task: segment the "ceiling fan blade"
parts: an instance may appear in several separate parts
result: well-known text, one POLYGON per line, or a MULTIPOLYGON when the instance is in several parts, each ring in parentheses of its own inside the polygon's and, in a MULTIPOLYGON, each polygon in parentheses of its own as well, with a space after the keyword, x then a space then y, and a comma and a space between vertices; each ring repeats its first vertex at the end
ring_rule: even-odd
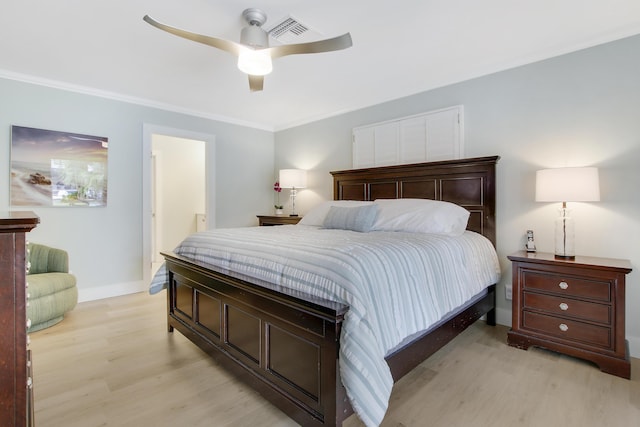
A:
POLYGON ((243 46, 237 43, 230 41, 213 37, 197 34, 170 26, 159 22, 147 15, 143 16, 144 21, 157 28, 177 36, 193 41, 197 42, 223 50, 238 56, 243 46))
POLYGON ((340 36, 328 39, 318 41, 303 43, 275 46, 270 48, 272 59, 293 54, 298 54, 319 53, 340 50, 348 48, 352 46, 352 41, 350 33, 347 33, 340 36))
POLYGON ((264 76, 252 75, 248 75, 249 80, 249 84, 251 92, 260 91, 264 90, 263 89, 264 80, 264 76))

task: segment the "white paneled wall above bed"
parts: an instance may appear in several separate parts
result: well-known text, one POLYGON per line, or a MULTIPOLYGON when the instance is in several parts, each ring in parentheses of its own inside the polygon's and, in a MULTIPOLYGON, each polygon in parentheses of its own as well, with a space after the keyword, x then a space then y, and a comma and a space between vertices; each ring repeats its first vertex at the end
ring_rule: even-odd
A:
POLYGON ((354 128, 353 129, 353 168, 361 168, 444 160, 458 159, 463 157, 463 105, 452 107, 354 128))

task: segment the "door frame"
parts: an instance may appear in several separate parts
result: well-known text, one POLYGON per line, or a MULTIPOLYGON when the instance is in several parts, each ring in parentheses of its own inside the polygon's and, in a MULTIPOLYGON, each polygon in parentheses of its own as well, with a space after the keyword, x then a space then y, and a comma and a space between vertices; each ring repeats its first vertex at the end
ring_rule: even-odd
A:
POLYGON ((143 123, 142 166, 142 253, 143 257, 142 262, 143 273, 142 275, 144 283, 151 283, 151 267, 153 258, 152 249, 152 195, 152 145, 153 135, 161 135, 186 139, 205 141, 205 211, 207 228, 214 228, 216 223, 215 218, 215 202, 216 176, 215 172, 216 158, 216 135, 197 132, 184 129, 174 128, 147 123, 143 123))

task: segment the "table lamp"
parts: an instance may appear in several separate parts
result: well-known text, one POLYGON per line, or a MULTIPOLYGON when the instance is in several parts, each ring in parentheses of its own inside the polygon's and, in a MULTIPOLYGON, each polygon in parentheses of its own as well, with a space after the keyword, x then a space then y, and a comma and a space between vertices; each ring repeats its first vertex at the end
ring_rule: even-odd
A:
POLYGON ((555 220, 555 257, 562 259, 575 259, 575 236, 573 219, 569 215, 570 211, 567 207, 567 202, 591 202, 600 200, 599 181, 598 169, 594 167, 567 167, 561 168, 538 170, 536 174, 536 202, 562 202, 562 206, 559 210, 561 215, 555 220))
POLYGON ((307 174, 305 170, 297 169, 283 169, 279 171, 279 182, 281 188, 290 188, 291 190, 290 199, 291 197, 292 210, 290 216, 298 216, 295 207, 295 201, 297 190, 306 187, 307 183, 307 174))

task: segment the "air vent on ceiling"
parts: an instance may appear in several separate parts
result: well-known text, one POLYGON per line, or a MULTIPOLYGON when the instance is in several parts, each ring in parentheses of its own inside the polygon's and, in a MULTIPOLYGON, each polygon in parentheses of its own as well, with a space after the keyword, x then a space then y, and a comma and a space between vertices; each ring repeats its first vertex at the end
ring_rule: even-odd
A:
POLYGON ((290 15, 275 23, 271 28, 267 30, 268 34, 275 40, 284 44, 297 43, 301 43, 318 40, 322 38, 322 34, 314 30, 307 25, 290 15))

